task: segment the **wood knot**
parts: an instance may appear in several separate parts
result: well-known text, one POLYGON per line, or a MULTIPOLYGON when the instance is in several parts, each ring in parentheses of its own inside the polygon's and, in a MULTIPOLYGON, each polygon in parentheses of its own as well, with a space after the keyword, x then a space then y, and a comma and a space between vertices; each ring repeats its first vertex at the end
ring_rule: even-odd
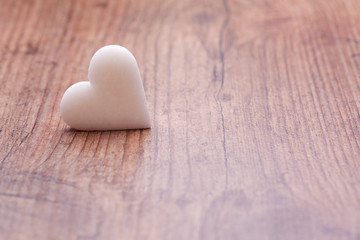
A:
POLYGON ((192 18, 192 20, 196 23, 201 24, 208 23, 214 21, 215 18, 213 14, 206 12, 200 12, 202 13, 195 14, 192 18))
POLYGON ((103 9, 107 8, 107 5, 109 5, 105 2, 99 2, 95 4, 95 7, 99 8, 103 8, 103 9))
POLYGON ((25 53, 27 55, 33 55, 38 53, 39 51, 39 50, 38 46, 34 46, 30 41, 29 43, 28 41, 27 46, 25 53))

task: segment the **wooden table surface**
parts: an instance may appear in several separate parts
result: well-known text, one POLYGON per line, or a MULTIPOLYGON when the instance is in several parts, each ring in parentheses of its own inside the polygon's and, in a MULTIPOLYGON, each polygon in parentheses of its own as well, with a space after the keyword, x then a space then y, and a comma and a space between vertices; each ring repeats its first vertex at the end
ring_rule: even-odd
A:
POLYGON ((356 0, 151 0, 77 0, 0 0, 0 239, 284 239, 360 239, 360 1, 356 0), (82 132, 71 130, 60 117, 59 104, 64 91, 73 83, 86 80, 89 61, 97 49, 107 44, 120 44, 131 50, 138 61, 152 121, 152 128, 145 130, 82 132))

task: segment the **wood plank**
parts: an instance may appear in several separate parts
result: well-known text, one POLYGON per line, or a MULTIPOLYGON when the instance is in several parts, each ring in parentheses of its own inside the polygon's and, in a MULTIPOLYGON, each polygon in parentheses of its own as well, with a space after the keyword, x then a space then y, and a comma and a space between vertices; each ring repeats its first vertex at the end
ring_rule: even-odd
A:
POLYGON ((80 0, 76 1, 34 0, 0 0, 0 239, 360 239, 360 233, 360 79, 360 26, 360 2, 355 0, 290 0, 222 0, 212 1, 80 0), (63 93, 73 83, 86 80, 90 58, 97 49, 108 44, 123 45, 132 51, 139 64, 152 121, 152 128, 147 130, 80 132, 69 129, 59 115, 59 104, 63 93))

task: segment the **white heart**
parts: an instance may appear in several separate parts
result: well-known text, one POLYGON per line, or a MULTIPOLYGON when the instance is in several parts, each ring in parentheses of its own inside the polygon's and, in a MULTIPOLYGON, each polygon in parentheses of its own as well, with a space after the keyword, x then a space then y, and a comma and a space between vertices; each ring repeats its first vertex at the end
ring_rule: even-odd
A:
POLYGON ((109 45, 98 50, 94 55, 91 60, 88 72, 89 81, 77 82, 66 90, 60 104, 60 112, 63 119, 70 127, 80 130, 113 130, 150 128, 150 118, 146 103, 145 95, 137 63, 133 55, 126 48, 116 45, 109 45))

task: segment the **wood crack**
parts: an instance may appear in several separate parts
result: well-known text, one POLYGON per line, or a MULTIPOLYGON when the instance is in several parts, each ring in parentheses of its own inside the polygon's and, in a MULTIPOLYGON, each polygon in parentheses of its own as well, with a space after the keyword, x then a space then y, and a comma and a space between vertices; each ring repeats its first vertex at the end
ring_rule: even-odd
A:
POLYGON ((224 164, 226 173, 225 178, 226 188, 228 184, 228 160, 226 144, 226 134, 225 121, 222 102, 220 98, 220 94, 221 94, 223 89, 225 78, 225 53, 223 43, 224 36, 224 32, 229 22, 230 18, 230 10, 228 6, 227 0, 223 0, 223 5, 225 12, 226 16, 222 24, 220 29, 219 40, 219 54, 221 65, 220 87, 219 88, 216 97, 220 110, 221 121, 222 131, 222 143, 224 158, 224 164))

